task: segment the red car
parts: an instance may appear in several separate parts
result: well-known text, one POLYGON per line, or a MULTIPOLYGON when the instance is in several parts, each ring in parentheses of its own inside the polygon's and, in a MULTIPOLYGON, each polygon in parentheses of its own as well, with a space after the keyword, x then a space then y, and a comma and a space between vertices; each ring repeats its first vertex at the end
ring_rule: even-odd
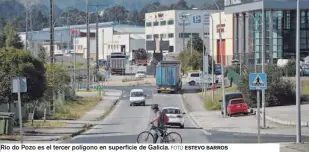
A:
POLYGON ((230 117, 231 116, 235 114, 241 114, 248 115, 248 106, 246 102, 245 103, 243 98, 237 98, 235 99, 231 99, 228 104, 227 109, 227 113, 230 117))

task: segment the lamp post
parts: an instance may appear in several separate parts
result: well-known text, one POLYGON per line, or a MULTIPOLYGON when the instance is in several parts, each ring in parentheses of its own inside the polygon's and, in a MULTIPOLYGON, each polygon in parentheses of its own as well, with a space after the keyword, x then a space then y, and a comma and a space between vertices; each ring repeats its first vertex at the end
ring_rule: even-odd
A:
POLYGON ((300 143, 301 141, 301 122, 300 99, 300 42, 299 38, 300 34, 300 0, 297 0, 297 12, 296 19, 297 23, 296 24, 296 118, 297 122, 296 127, 296 143, 300 143))
MULTIPOLYGON (((225 84, 224 79, 225 81, 224 74, 224 67, 223 60, 224 62, 224 57, 225 56, 221 55, 221 81, 222 81, 221 83, 222 87, 221 85, 222 91, 222 97, 223 107, 226 107, 225 96, 225 84)), ((221 27, 221 14, 220 7, 216 4, 218 3, 214 2, 212 3, 216 6, 219 13, 219 24, 221 27)), ((219 37, 220 41, 219 39, 220 42, 219 45, 220 43, 219 48, 221 52, 222 50, 222 32, 220 28, 219 33, 219 37)), ((224 116, 226 116, 226 108, 222 108, 224 109, 223 111, 224 116)))
MULTIPOLYGON (((208 53, 205 52, 204 41, 204 22, 202 22, 202 27, 203 35, 202 39, 203 43, 203 76, 205 80, 204 73, 205 75, 205 70, 206 70, 207 74, 206 78, 208 78, 208 69, 209 68, 205 69, 207 67, 204 65, 209 64, 204 62, 206 62, 206 56, 208 57, 208 53)), ((213 29, 214 21, 212 15, 206 10, 205 10, 206 12, 210 17, 212 21, 212 60, 211 64, 212 68, 212 85, 214 82, 214 72, 213 70, 214 68, 213 60, 214 52, 213 37, 214 33, 213 35, 214 27, 213 29)), ((204 90, 203 88, 204 93, 204 97, 206 97, 206 93, 208 86, 208 82, 207 85, 204 85, 204 90)), ((214 100, 214 91, 212 88, 212 100, 214 100)), ((191 8, 194 10, 199 10, 199 8, 191 8)), ((205 14, 206 15, 202 17, 204 17, 207 15, 205 14)), ((207 61, 208 62, 208 59, 207 61)))
MULTIPOLYGON (((181 19, 183 22, 183 32, 182 36, 183 40, 183 51, 185 48, 185 21, 186 21, 188 16, 191 16, 191 14, 186 13, 181 15, 181 19)), ((191 53, 192 55, 192 50, 191 53)))

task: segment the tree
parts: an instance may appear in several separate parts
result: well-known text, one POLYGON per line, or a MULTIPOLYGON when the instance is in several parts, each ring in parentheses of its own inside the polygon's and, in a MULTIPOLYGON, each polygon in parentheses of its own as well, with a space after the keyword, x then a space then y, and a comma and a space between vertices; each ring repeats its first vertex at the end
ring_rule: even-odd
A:
POLYGON ((38 53, 38 57, 41 62, 46 63, 47 54, 45 49, 43 48, 45 47, 40 46, 40 49, 38 53))
MULTIPOLYGON (((193 36, 192 41, 193 50, 197 50, 198 52, 203 53, 203 41, 200 37, 196 36, 193 36)), ((189 40, 187 44, 187 49, 190 50, 191 48, 191 40, 189 40)))
POLYGON ((5 47, 5 41, 6 37, 5 39, 5 34, 3 30, 1 30, 0 33, 0 49, 5 47))
POLYGON ((192 51, 192 53, 191 55, 191 51, 185 50, 184 50, 177 56, 177 60, 179 60, 182 66, 182 72, 184 73, 190 69, 192 68, 194 70, 198 70, 202 69, 202 67, 203 59, 202 54, 195 50, 192 51))
POLYGON ((139 14, 139 20, 138 24, 140 25, 144 25, 145 23, 145 14, 147 13, 161 11, 169 10, 171 8, 165 5, 161 5, 159 2, 155 2, 153 3, 145 5, 140 11, 139 14))
POLYGON ((185 10, 189 9, 189 8, 186 1, 184 0, 179 0, 176 4, 172 5, 172 9, 179 10, 185 10))
POLYGON ((131 10, 128 15, 128 21, 133 22, 135 24, 139 24, 139 14, 137 10, 131 10))
POLYGON ((46 88, 45 77, 44 78, 45 71, 43 63, 38 60, 31 55, 28 51, 21 50, 14 48, 2 48, 0 52, 0 67, 1 65, 0 74, 0 95, 1 93, 0 99, 0 103, 10 103, 15 100, 17 100, 17 94, 12 94, 11 89, 11 78, 18 76, 23 76, 27 78, 27 93, 22 93, 21 96, 22 102, 25 103, 36 101, 42 97, 46 88))
POLYGON ((70 77, 67 73, 63 66, 58 65, 54 65, 46 64, 45 66, 46 70, 45 77, 46 77, 47 85, 48 87, 53 89, 55 91, 63 91, 66 85, 68 85, 70 82, 70 77))
POLYGON ((126 22, 127 20, 128 15, 129 11, 123 6, 119 5, 115 5, 117 6, 114 6, 110 8, 108 8, 104 11, 103 18, 106 21, 116 21, 120 23, 126 22))
POLYGON ((5 27, 5 46, 8 47, 13 47, 17 49, 22 49, 23 47, 23 45, 19 36, 16 32, 14 28, 11 23, 8 23, 5 27))

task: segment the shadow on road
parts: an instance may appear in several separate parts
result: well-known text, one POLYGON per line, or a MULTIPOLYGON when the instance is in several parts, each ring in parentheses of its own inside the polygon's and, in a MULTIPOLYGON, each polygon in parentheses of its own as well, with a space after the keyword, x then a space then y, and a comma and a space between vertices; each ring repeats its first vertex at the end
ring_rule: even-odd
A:
POLYGON ((85 133, 81 135, 102 135, 111 134, 124 133, 122 132, 107 132, 103 133, 85 133))
POLYGON ((171 129, 181 129, 179 130, 186 129, 204 129, 201 127, 186 127, 182 128, 174 126, 170 127, 167 128, 171 129))

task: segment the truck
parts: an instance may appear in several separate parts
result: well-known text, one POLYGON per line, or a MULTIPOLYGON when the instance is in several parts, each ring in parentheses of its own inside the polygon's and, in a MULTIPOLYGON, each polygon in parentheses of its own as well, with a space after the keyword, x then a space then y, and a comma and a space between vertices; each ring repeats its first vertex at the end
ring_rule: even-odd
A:
POLYGON ((142 65, 147 66, 148 62, 147 53, 145 49, 139 49, 137 50, 132 50, 132 64, 135 65, 142 65))
POLYGON ((166 92, 176 93, 180 93, 182 90, 182 82, 181 69, 181 65, 179 61, 162 61, 158 63, 156 67, 156 71, 155 75, 156 79, 157 93, 166 92))
POLYGON ((118 52, 120 53, 111 53, 110 58, 109 56, 110 67, 110 71, 112 75, 118 74, 119 75, 125 75, 125 71, 126 59, 126 55, 124 53, 118 52))

